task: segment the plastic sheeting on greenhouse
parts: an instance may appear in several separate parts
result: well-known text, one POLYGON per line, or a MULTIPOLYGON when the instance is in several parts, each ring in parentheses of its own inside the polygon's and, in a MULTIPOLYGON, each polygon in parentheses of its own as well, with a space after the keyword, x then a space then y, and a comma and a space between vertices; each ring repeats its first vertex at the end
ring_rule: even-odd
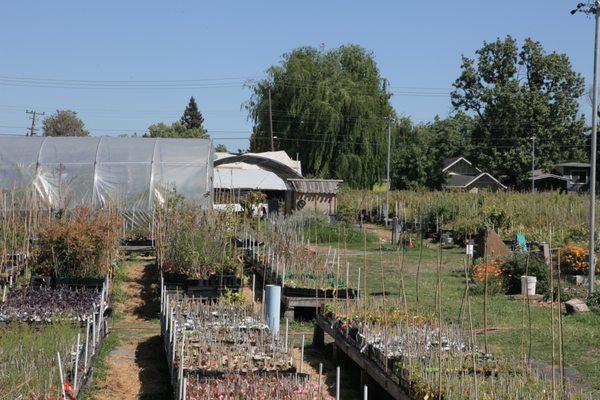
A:
POLYGON ((210 140, 202 139, 83 137, 42 137, 0 136, 0 189, 11 190, 22 196, 22 201, 36 200, 36 204, 55 209, 67 209, 84 204, 102 207, 111 204, 128 213, 147 213, 152 211, 155 205, 165 201, 165 193, 174 189, 180 195, 205 207, 212 206, 212 183, 214 151, 210 140))

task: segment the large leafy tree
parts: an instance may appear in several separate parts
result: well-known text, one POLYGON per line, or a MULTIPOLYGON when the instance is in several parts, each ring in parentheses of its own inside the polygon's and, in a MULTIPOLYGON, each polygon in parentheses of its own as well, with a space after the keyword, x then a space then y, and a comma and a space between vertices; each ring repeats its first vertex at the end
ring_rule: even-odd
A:
POLYGON ((89 132, 85 129, 83 121, 78 117, 76 112, 71 110, 57 110, 55 113, 45 118, 43 122, 43 132, 44 136, 89 136, 89 132))
POLYGON ((435 118, 434 122, 415 126, 407 118, 399 121, 394 132, 396 137, 392 155, 392 187, 402 189, 413 189, 420 188, 439 189, 446 180, 446 176, 442 171, 444 158, 468 155, 471 145, 471 133, 473 126, 473 118, 461 112, 445 119, 435 118))
POLYGON ((291 156, 298 154, 305 172, 311 176, 343 179, 349 184, 356 187, 368 187, 385 177, 387 146, 387 117, 393 117, 393 110, 389 103, 389 95, 383 86, 382 80, 372 54, 357 45, 347 45, 328 51, 311 47, 303 47, 284 55, 281 64, 268 69, 268 77, 252 86, 253 95, 246 105, 254 125, 254 133, 251 138, 251 151, 270 151, 269 90, 271 94, 273 127, 276 148, 287 151, 291 156))
POLYGON ((530 174, 532 137, 536 136, 536 163, 541 168, 548 168, 555 162, 586 159, 583 117, 578 114, 578 98, 584 93, 584 81, 580 74, 573 71, 569 58, 564 54, 546 53, 539 42, 527 38, 520 49, 515 39, 508 35, 504 40, 500 39, 490 43, 486 42, 476 53, 476 60, 463 56, 461 74, 454 84, 455 89, 451 96, 454 108, 473 114, 476 118, 472 136, 473 148, 470 157, 480 168, 499 176, 506 176, 508 184, 523 185, 530 174))
POLYGON ((196 128, 188 129, 185 125, 178 121, 168 125, 162 122, 155 124, 149 126, 147 136, 151 137, 174 138, 192 138, 207 139, 209 136, 206 131, 200 128, 196 128))

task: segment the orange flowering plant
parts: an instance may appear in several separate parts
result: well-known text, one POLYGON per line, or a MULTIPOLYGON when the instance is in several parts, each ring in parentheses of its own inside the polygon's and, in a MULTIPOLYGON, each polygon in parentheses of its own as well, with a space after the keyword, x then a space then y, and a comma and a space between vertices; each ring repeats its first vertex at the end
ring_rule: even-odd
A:
MULTIPOLYGON (((588 249, 578 245, 572 244, 562 248, 560 251, 560 259, 562 271, 567 274, 580 275, 584 275, 589 272, 588 249)), ((596 269, 598 272, 598 265, 596 262, 596 269)))
POLYGON ((471 274, 474 281, 477 282, 485 282, 486 273, 488 276, 488 282, 493 279, 495 281, 499 281, 500 285, 502 284, 501 279, 502 274, 501 261, 498 259, 493 259, 486 263, 482 260, 473 266, 471 274))
POLYGON ((487 263, 481 258, 471 269, 471 277, 476 285, 473 288, 474 294, 482 294, 485 288, 485 281, 487 275, 487 285, 489 294, 494 294, 502 292, 504 287, 504 278, 502 266, 502 261, 498 259, 490 259, 487 263))

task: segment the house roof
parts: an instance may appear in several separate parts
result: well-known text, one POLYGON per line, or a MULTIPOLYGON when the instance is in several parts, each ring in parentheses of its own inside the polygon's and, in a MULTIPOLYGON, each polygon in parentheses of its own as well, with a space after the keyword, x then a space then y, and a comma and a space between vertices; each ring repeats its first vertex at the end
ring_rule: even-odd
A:
POLYGON ((448 176, 447 179, 446 187, 466 187, 468 183, 472 181, 474 177, 472 176, 466 175, 454 174, 448 176))
POLYGON ((320 179, 288 179, 288 181, 296 192, 303 193, 330 194, 337 194, 339 189, 339 184, 344 181, 340 180, 320 179))
POLYGON ((495 178, 488 173, 484 172, 476 176, 455 174, 456 175, 449 175, 448 178, 447 183, 444 187, 451 188, 466 188, 480 179, 486 176, 490 178, 498 184, 498 185, 504 189, 507 187, 501 183, 495 178))
POLYGON ((554 168, 561 167, 568 167, 585 168, 589 168, 590 166, 590 164, 588 163, 574 162, 566 162, 562 163, 556 164, 555 163, 554 168))
POLYGON ((537 181, 547 179, 555 179, 562 180, 566 182, 570 181, 569 180, 568 178, 558 175, 550 173, 540 173, 542 174, 534 175, 533 178, 529 176, 528 180, 532 180, 537 181))
POLYGON ((443 163, 444 167, 442 170, 444 172, 455 164, 461 160, 462 160, 469 164, 470 165, 472 165, 472 163, 465 158, 463 157, 453 157, 451 158, 446 158, 443 163))

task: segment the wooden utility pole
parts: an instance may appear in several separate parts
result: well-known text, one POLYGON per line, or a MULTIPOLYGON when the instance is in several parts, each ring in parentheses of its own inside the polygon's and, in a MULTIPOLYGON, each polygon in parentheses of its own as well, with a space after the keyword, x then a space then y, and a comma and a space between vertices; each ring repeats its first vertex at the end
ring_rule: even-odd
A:
POLYGON ((30 114, 31 116, 31 121, 32 121, 28 136, 35 136, 37 131, 36 124, 36 120, 37 116, 43 116, 46 114, 43 112, 41 113, 34 110, 30 111, 31 110, 26 110, 26 114, 30 114))
POLYGON ((269 110, 269 114, 270 132, 270 137, 271 151, 275 151, 274 144, 273 126, 272 113, 271 88, 268 89, 269 110))

